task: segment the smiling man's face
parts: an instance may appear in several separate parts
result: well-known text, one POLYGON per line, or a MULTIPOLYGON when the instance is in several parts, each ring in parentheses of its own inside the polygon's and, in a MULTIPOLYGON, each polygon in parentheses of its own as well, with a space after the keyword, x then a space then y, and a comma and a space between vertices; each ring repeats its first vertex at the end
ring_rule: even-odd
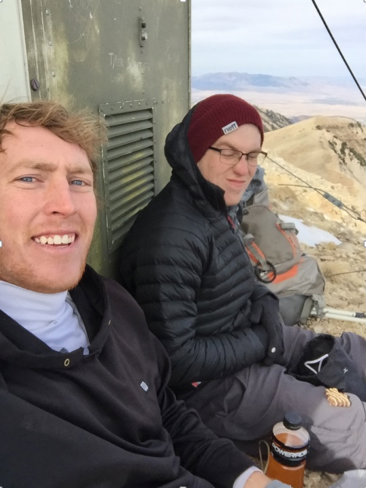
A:
POLYGON ((14 122, 7 125, 12 134, 4 136, 0 156, 0 237, 2 244, 0 251, 0 280, 37 292, 52 293, 66 290, 75 286, 80 279, 85 267, 87 254, 91 243, 96 217, 96 200, 93 187, 93 175, 87 155, 79 146, 65 141, 43 127, 21 126, 14 122))

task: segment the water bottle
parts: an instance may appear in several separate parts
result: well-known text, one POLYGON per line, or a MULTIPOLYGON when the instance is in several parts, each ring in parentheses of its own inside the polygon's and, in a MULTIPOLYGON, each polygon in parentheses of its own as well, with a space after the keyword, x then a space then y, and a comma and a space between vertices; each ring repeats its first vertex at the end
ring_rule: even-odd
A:
POLYGON ((309 434, 306 429, 302 426, 302 417, 298 414, 293 412, 289 412, 285 414, 283 421, 275 424, 272 433, 272 438, 266 472, 268 477, 281 481, 290 485, 294 488, 303 488, 304 472, 309 444, 309 434))

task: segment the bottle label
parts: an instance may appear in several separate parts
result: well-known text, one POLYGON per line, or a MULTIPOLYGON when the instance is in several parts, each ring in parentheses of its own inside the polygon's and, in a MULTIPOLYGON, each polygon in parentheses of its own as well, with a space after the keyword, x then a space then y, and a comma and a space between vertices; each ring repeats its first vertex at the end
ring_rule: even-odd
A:
POLYGON ((308 443, 304 446, 294 447, 287 446, 277 439, 273 438, 271 446, 271 451, 273 456, 276 460, 282 464, 289 466, 297 466, 303 462, 306 458, 308 451, 308 443))

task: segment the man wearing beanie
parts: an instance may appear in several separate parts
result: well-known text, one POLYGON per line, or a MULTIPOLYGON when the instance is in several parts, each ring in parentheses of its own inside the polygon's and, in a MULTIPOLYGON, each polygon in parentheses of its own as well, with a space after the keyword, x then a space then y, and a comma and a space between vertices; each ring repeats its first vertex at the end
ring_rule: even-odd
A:
POLYGON ((327 349, 324 363, 315 363, 313 377, 299 376, 299 361, 306 350, 310 354, 315 340, 323 344, 323 338, 304 328, 285 326, 279 314, 278 300, 266 287, 257 281, 234 222, 229 216, 239 203, 265 154, 262 150, 263 128, 260 116, 255 108, 240 98, 228 94, 212 95, 194 106, 166 137, 165 155, 172 168, 171 180, 140 214, 122 245, 120 267, 122 284, 132 293, 143 309, 150 328, 162 342, 170 356, 172 367, 171 385, 179 398, 198 410, 205 423, 220 436, 230 438, 254 455, 258 454, 258 440, 268 437, 274 424, 283 418, 286 411, 295 411, 300 414, 311 438, 307 466, 312 469, 336 472, 366 467, 366 434, 365 411, 366 389, 366 341, 355 334, 344 332, 340 338, 326 337, 337 356, 327 349), (333 367, 331 381, 337 376, 350 401, 347 408, 334 407, 327 401, 324 368, 322 382, 318 370, 325 364, 333 367))

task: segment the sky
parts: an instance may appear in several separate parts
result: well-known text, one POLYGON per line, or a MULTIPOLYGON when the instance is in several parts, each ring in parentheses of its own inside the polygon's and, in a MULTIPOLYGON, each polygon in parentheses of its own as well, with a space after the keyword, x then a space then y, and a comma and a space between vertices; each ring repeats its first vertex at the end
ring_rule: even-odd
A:
MULTIPOLYGON (((346 67, 311 0, 191 0, 192 26, 191 40, 192 76, 206 73, 238 71, 253 74, 268 74, 276 76, 292 76, 299 77, 314 76, 352 79, 346 67)), ((317 5, 343 54, 359 83, 363 85, 366 77, 366 0, 316 0, 317 5)))

